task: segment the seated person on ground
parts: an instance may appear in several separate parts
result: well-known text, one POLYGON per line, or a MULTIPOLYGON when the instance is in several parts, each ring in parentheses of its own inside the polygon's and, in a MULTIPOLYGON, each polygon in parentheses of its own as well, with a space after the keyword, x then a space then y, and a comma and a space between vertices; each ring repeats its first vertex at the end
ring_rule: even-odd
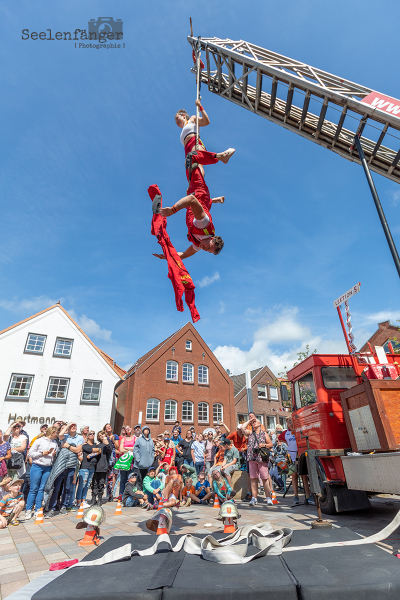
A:
POLYGON ((154 467, 149 467, 147 474, 143 481, 143 490, 147 495, 148 500, 149 504, 148 509, 155 508, 161 498, 161 492, 164 486, 161 481, 156 475, 156 471, 154 467))
POLYGON ((194 497, 195 491, 195 487, 193 486, 193 482, 190 476, 186 478, 185 486, 182 490, 181 495, 181 500, 180 505, 183 506, 190 506, 192 498, 193 495, 194 497))
POLYGON ((222 445, 224 449, 224 458, 223 462, 221 466, 221 471, 227 479, 230 486, 232 486, 231 476, 233 472, 239 469, 240 456, 238 451, 232 443, 230 439, 226 438, 222 441, 222 445))
POLYGON ((223 477, 219 471, 213 471, 213 489, 219 500, 221 504, 222 503, 233 498, 237 494, 231 487, 225 477, 223 477))
POLYGON ((175 506, 179 506, 179 499, 181 496, 182 483, 177 473, 176 472, 176 477, 171 475, 168 476, 169 478, 163 491, 163 507, 167 508, 171 508, 175 506))
POLYGON ((122 498, 122 504, 127 507, 134 507, 140 505, 144 508, 146 508, 148 504, 147 499, 147 495, 142 492, 139 484, 137 479, 137 475, 135 472, 131 472, 128 476, 128 478, 122 498))
POLYGON ((24 497, 20 490, 24 482, 22 479, 16 479, 8 484, 8 493, 6 493, 0 501, 0 529, 5 528, 9 525, 15 526, 19 525, 18 517, 25 505, 24 497))
POLYGON ((209 500, 215 498, 215 493, 211 491, 211 487, 210 484, 206 478, 204 471, 200 472, 198 477, 199 481, 197 483, 195 487, 194 497, 191 496, 191 499, 195 502, 203 504, 208 504, 209 500))
POLYGON ((185 483, 186 485, 186 480, 189 476, 192 480, 192 482, 195 486, 198 480, 197 475, 196 468, 189 465, 185 463, 184 462, 181 466, 181 472, 184 485, 185 483))
POLYGON ((167 477, 170 466, 167 462, 161 462, 159 466, 157 467, 156 472, 156 477, 158 477, 161 481, 163 485, 163 487, 165 487, 166 481, 166 477, 167 477))

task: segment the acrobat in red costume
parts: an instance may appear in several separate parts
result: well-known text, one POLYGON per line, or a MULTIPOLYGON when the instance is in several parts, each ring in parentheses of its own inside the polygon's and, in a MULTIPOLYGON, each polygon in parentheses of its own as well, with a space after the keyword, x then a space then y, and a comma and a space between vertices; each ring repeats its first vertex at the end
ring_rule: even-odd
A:
MULTIPOLYGON (((176 204, 171 207, 161 208, 159 213, 164 217, 168 217, 182 209, 186 208, 186 223, 188 228, 188 232, 187 236, 192 245, 183 252, 178 252, 179 258, 184 259, 194 255, 199 251, 203 250, 216 255, 222 250, 224 243, 221 237, 215 235, 215 229, 210 212, 211 206, 213 202, 223 202, 223 198, 211 199, 209 191, 199 166, 192 170, 190 184, 188 189, 189 195, 179 200, 176 204)), ((161 259, 167 258, 162 254, 153 255, 161 259)))
MULTIPOLYGON (((234 153, 236 149, 230 148, 224 152, 218 153, 207 151, 200 138, 196 150, 196 115, 190 116, 183 108, 175 114, 175 121, 178 127, 182 129, 180 139, 185 149, 185 162, 187 177, 189 181, 192 168, 194 168, 194 163, 201 165, 208 165, 215 164, 220 161, 226 164, 234 153)), ((204 127, 210 124, 209 116, 201 105, 200 100, 196 100, 195 104, 198 106, 201 113, 199 120, 199 128, 204 127)))
POLYGON ((183 294, 185 294, 185 301, 189 308, 194 323, 198 321, 200 317, 195 305, 195 286, 191 277, 183 263, 179 255, 172 244, 166 231, 167 219, 161 214, 162 198, 161 193, 157 185, 151 185, 148 189, 149 195, 153 203, 153 215, 151 229, 151 233, 155 235, 164 252, 163 257, 168 261, 168 276, 172 283, 175 293, 176 304, 178 311, 184 311, 182 299, 183 294))

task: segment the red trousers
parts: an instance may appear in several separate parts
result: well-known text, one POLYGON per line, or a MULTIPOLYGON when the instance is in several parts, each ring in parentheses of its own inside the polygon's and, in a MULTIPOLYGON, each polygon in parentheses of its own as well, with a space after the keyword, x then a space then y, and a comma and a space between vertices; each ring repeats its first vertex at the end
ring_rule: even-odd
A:
MULTIPOLYGON (((192 161, 202 165, 206 165, 217 164, 218 160, 215 152, 210 152, 206 150, 200 139, 199 141, 199 145, 195 155, 193 155, 192 161)), ((196 136, 193 136, 187 143, 185 146, 185 156, 194 149, 195 152, 196 140, 196 136)), ((189 181, 189 174, 187 169, 186 174, 189 181)))

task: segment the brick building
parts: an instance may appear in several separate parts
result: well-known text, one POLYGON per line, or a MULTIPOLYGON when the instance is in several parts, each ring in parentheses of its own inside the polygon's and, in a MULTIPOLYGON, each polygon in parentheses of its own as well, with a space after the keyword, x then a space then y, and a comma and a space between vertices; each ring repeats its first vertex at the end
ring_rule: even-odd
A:
MULTIPOLYGON (((267 366, 250 371, 252 389, 253 409, 257 417, 264 424, 267 429, 275 429, 277 424, 282 424, 285 429, 286 425, 286 419, 288 412, 283 408, 281 399, 280 388, 277 384, 277 379, 267 366)), ((245 373, 231 377, 234 384, 234 400, 238 423, 245 422, 248 417, 248 412, 246 382, 245 373)))
POLYGON ((175 419, 180 421, 183 434, 192 424, 197 432, 212 427, 221 419, 232 429, 236 427, 233 381, 224 369, 192 324, 187 324, 135 362, 116 391, 117 399, 115 422, 115 429, 118 433, 123 423, 133 426, 139 423, 149 425, 152 437, 168 429, 171 433, 175 419))
POLYGON ((370 343, 372 347, 377 346, 384 346, 386 352, 390 352, 388 345, 388 340, 396 340, 393 344, 395 351, 400 345, 400 331, 399 327, 394 325, 390 321, 386 321, 378 324, 378 328, 368 341, 361 349, 361 352, 369 352, 368 342, 370 343))

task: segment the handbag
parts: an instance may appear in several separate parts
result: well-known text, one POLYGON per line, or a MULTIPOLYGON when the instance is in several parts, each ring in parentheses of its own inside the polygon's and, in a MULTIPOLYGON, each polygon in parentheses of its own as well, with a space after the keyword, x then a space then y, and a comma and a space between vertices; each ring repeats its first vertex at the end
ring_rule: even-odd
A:
POLYGON ((258 454, 261 458, 261 462, 265 462, 268 463, 270 458, 270 450, 264 447, 259 447, 259 445, 257 437, 255 433, 253 432, 254 437, 257 445, 254 446, 254 453, 258 454))
POLYGON ((10 469, 14 470, 18 470, 22 468, 24 463, 24 458, 22 454, 18 452, 16 452, 12 454, 11 458, 7 460, 7 468, 10 469))

